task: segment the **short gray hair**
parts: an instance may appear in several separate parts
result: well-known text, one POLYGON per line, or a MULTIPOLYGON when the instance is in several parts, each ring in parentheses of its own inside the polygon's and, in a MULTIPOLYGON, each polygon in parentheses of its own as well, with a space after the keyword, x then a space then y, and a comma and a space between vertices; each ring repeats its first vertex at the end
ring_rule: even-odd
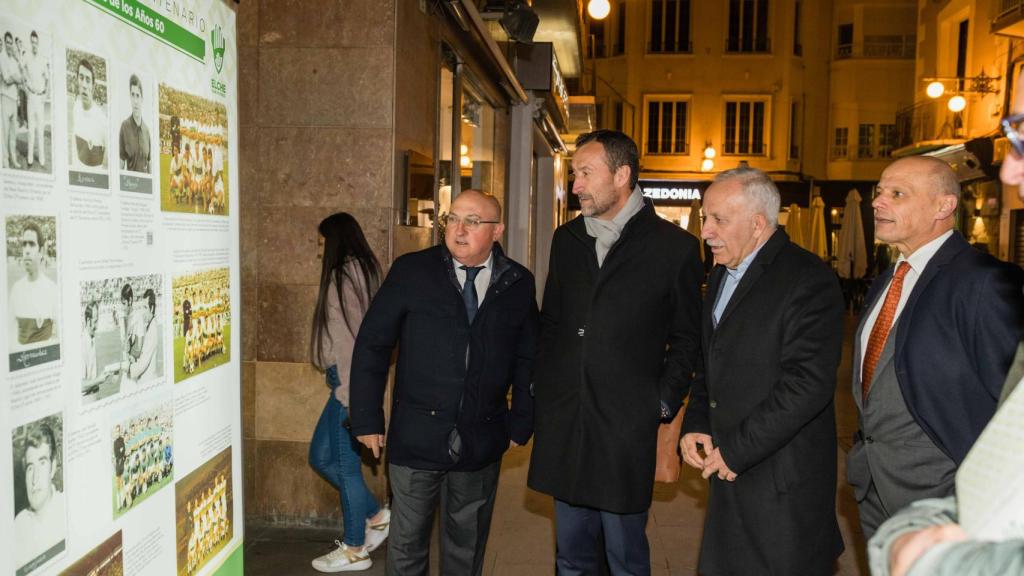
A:
POLYGON ((774 228, 778 226, 778 216, 781 204, 780 195, 776 186, 769 176, 764 171, 749 167, 739 167, 719 173, 714 179, 715 183, 738 180, 750 207, 756 213, 760 213, 764 215, 770 226, 774 228))

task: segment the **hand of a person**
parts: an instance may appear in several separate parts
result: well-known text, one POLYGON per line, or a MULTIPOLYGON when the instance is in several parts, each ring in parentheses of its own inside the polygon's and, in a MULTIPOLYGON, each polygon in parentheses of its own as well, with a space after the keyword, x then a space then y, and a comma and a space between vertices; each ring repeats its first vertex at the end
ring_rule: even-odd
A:
POLYGON ((947 541, 961 541, 967 538, 966 533, 959 524, 945 524, 930 527, 907 533, 896 539, 891 548, 890 555, 890 575, 895 576, 903 576, 926 551, 937 544, 947 541))
POLYGON ((368 435, 363 435, 357 436, 357 440, 372 452, 375 458, 379 458, 381 451, 385 444, 385 436, 382 434, 370 434, 368 435))
POLYGON ((689 465, 697 469, 703 470, 705 463, 704 457, 701 456, 698 446, 702 446, 705 454, 709 454, 714 448, 711 436, 707 434, 692 432, 683 435, 680 441, 680 448, 684 461, 689 465))
POLYGON ((713 474, 717 474, 719 479, 731 482, 735 480, 737 476, 726 464, 718 447, 709 452, 704 460, 704 467, 702 473, 702 477, 706 479, 710 478, 713 474))

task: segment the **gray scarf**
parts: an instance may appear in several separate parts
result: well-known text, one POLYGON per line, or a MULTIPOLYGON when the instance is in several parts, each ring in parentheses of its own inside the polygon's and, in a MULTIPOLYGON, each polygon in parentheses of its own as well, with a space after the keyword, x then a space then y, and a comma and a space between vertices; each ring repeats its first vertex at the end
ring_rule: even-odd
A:
POLYGON ((584 217, 587 234, 596 239, 595 248, 599 267, 601 267, 608 252, 618 239, 629 220, 643 208, 643 198, 640 188, 636 186, 623 207, 616 216, 610 220, 606 220, 593 217, 584 217))

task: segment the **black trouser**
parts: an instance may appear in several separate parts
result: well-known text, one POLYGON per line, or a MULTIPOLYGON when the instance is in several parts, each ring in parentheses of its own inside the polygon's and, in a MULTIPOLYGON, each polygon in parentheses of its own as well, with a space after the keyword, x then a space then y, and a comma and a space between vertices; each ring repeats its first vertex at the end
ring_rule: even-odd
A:
POLYGON ((440 574, 480 575, 482 571, 485 547, 489 532, 501 462, 496 462, 480 470, 468 472, 453 472, 422 470, 391 464, 389 470, 392 493, 392 513, 388 545, 387 574, 391 576, 427 576, 429 571, 429 552, 434 513, 440 496, 440 574))

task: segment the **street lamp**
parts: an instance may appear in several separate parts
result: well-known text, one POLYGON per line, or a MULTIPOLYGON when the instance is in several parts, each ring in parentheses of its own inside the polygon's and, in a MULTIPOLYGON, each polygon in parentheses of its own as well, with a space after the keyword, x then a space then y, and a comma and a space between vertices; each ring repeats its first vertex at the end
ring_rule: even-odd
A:
POLYGON ((609 0, 590 0, 587 8, 589 16, 596 20, 601 20, 609 15, 611 8, 609 0))
POLYGON ((947 102, 947 106, 949 110, 955 113, 963 111, 966 107, 966 100, 963 96, 958 94, 954 96, 947 102))
POLYGON ((941 97, 945 91, 945 87, 943 83, 939 81, 933 81, 927 86, 926 90, 926 94, 931 98, 935 99, 941 97))
POLYGON ((963 94, 968 93, 986 94, 999 92, 1000 76, 988 76, 984 72, 974 77, 934 77, 922 78, 923 82, 928 82, 925 92, 929 98, 936 99, 942 97, 946 92, 946 83, 952 84, 954 94, 947 103, 947 108, 954 113, 962 112, 966 107, 967 102, 963 94))

